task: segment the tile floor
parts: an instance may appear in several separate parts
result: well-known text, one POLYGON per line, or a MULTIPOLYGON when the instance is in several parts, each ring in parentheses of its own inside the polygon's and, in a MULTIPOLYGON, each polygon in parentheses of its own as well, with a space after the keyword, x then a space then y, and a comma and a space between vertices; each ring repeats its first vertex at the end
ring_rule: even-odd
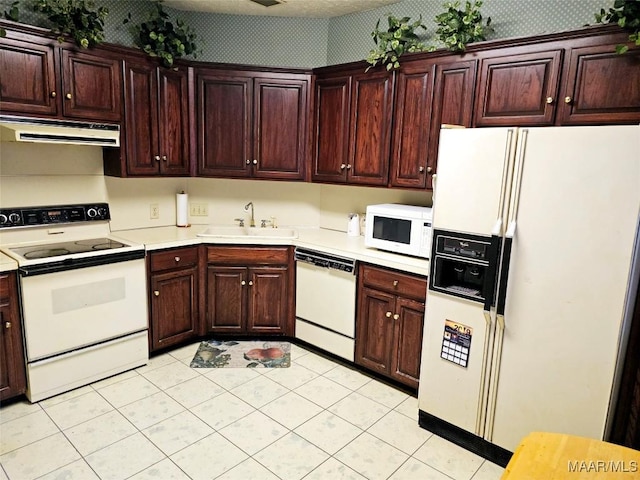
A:
POLYGON ((188 365, 199 345, 195 343, 151 359, 148 365, 31 405, 25 401, 0 408, 0 480, 75 480, 117 480, 126 479, 187 480, 236 479, 331 480, 344 479, 499 480, 503 469, 417 426, 417 399, 308 350, 292 344, 292 366, 287 369, 191 369, 188 365))

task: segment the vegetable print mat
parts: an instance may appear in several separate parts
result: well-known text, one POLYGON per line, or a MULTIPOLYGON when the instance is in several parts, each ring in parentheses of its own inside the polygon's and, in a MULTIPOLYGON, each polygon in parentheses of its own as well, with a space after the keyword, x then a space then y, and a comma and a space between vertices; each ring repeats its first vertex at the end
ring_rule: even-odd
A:
POLYGON ((208 340, 201 343, 189 367, 194 368, 290 368, 291 346, 289 342, 267 341, 230 341, 208 340))

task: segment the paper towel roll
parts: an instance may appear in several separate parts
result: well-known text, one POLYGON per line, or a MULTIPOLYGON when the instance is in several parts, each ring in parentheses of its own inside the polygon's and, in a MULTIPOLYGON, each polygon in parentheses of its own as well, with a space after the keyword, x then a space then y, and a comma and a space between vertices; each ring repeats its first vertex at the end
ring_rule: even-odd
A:
POLYGON ((176 225, 182 227, 188 226, 188 194, 183 192, 176 194, 176 225))

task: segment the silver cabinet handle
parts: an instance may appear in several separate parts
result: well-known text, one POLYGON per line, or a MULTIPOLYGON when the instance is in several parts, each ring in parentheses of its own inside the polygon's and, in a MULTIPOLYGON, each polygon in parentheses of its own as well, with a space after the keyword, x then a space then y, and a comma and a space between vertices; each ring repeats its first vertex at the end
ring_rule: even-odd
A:
POLYGON ((258 163, 257 159, 254 159, 252 163, 254 164, 252 165, 257 165, 258 163))

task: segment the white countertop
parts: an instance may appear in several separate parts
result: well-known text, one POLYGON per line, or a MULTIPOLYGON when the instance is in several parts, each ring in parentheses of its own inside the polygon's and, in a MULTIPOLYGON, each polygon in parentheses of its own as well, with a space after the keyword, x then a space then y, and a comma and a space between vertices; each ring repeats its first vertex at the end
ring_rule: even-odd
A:
POLYGON ((112 232, 112 237, 118 237, 125 241, 144 244, 146 251, 202 244, 241 244, 264 245, 290 245, 303 247, 337 255, 353 258, 357 260, 421 275, 427 276, 429 272, 429 260, 395 254, 364 247, 364 236, 350 237, 346 233, 327 229, 307 228, 297 228, 299 237, 295 239, 280 239, 260 237, 235 237, 231 238, 209 237, 198 237, 197 234, 202 232, 209 226, 205 225, 194 225, 186 228, 171 226, 125 230, 112 232))
POLYGON ((0 253, 0 272, 4 272, 8 271, 17 270, 18 266, 16 261, 10 257, 1 252, 0 253))

